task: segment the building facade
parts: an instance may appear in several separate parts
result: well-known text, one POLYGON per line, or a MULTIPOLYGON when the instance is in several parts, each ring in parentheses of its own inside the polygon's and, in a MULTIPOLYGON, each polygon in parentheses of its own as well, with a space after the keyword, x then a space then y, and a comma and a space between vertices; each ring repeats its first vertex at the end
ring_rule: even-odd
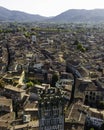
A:
POLYGON ((63 97, 60 90, 59 90, 55 88, 49 88, 45 90, 44 90, 39 93, 40 94, 39 103, 39 130, 64 130, 64 102, 63 97))
POLYGON ((83 130, 86 130, 90 128, 95 128, 95 130, 100 130, 101 127, 104 121, 104 120, 98 118, 87 116, 85 122, 85 129, 83 130))
POLYGON ((104 103, 104 88, 103 87, 95 86, 91 85, 93 86, 91 86, 87 88, 86 89, 84 93, 85 98, 84 101, 85 104, 96 108, 96 107, 99 108, 104 108, 103 101, 104 103))

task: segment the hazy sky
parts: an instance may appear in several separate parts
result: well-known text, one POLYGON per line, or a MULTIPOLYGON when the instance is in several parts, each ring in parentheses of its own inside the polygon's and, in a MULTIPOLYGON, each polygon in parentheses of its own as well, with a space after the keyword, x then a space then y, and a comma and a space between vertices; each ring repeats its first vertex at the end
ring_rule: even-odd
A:
POLYGON ((38 14, 45 16, 54 16, 59 14, 69 9, 91 9, 100 8, 104 8, 104 0, 0 0, 0 6, 2 6, 12 10, 17 10, 27 12, 27 13, 38 14))

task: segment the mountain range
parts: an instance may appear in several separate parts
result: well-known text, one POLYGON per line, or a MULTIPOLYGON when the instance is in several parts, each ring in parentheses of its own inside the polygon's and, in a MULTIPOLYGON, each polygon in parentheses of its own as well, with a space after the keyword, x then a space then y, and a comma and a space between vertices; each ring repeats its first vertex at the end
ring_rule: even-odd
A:
POLYGON ((38 21, 41 22, 39 21, 52 22, 61 22, 59 23, 63 22, 61 23, 73 22, 75 23, 80 22, 89 23, 87 22, 92 23, 92 22, 94 23, 99 22, 97 23, 102 22, 104 22, 104 9, 95 9, 91 10, 79 9, 72 9, 64 12, 56 16, 52 17, 45 17, 38 15, 30 14, 23 12, 19 11, 15 11, 9 10, 3 7, 0 7, 0 21, 11 22, 17 21, 18 22, 34 22, 38 21))
POLYGON ((92 10, 78 9, 72 9, 67 11, 66 11, 57 16, 52 19, 50 19, 54 22, 60 22, 58 21, 65 22, 83 22, 85 23, 92 22, 90 23, 94 22, 92 23, 100 22, 104 22, 104 9, 96 9, 92 10))
POLYGON ((7 21, 11 22, 15 21, 20 22, 27 22, 42 21, 44 20, 48 17, 42 17, 44 16, 30 14, 23 12, 19 11, 15 11, 9 10, 3 7, 0 7, 0 21, 7 21))

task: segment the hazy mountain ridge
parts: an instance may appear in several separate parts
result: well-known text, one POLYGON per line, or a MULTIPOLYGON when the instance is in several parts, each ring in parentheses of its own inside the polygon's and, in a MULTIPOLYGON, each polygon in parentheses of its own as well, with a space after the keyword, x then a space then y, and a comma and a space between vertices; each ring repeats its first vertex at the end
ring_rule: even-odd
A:
POLYGON ((28 22, 39 21, 44 20, 48 17, 45 17, 38 15, 29 14, 24 12, 18 11, 14 11, 6 9, 7 8, 0 7, 0 21, 17 21, 24 22, 28 22))
POLYGON ((103 22, 104 20, 104 9, 100 9, 88 10, 80 9, 82 10, 78 9, 71 9, 73 10, 69 10, 65 12, 64 12, 57 16, 52 19, 52 21, 56 22, 60 22, 58 21, 63 22, 103 22))
POLYGON ((45 17, 38 15, 29 14, 24 12, 16 11, 12 11, 2 7, 0 7, 0 21, 8 21, 6 22, 10 21, 25 22, 33 22, 38 21, 59 22, 85 22, 85 23, 90 22, 104 22, 104 9, 96 9, 92 10, 78 9, 72 9, 64 12, 56 16, 51 18, 49 17, 45 17))

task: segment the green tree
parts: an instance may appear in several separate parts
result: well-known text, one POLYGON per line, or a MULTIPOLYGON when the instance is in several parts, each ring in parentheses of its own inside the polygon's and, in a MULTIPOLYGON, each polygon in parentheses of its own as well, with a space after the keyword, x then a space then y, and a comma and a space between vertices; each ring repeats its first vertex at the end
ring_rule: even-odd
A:
POLYGON ((2 31, 4 30, 0 29, 0 33, 4 32, 2 31))
POLYGON ((33 82, 30 81, 26 84, 28 88, 33 87, 34 86, 33 82))
POLYGON ((58 80, 58 76, 55 72, 52 77, 52 81, 51 86, 54 87, 55 87, 56 83, 58 80))
POLYGON ((24 35, 26 38, 30 38, 30 33, 26 31, 25 30, 24 35))
POLYGON ((78 43, 77 45, 77 49, 81 51, 81 52, 85 52, 86 51, 86 47, 85 49, 81 43, 78 43))
POLYGON ((81 45, 83 44, 79 43, 77 45, 77 49, 80 50, 81 50, 83 46, 81 45))
POLYGON ((96 130, 94 128, 90 128, 90 130, 96 130))

